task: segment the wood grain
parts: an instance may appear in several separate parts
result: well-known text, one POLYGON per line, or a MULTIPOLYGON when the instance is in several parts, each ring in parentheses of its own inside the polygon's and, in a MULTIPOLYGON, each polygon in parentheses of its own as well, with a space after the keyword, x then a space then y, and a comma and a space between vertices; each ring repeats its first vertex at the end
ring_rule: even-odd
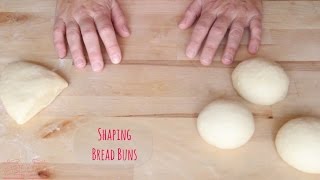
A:
MULTIPOLYGON (((171 1, 165 0, 161 0, 151 3, 144 0, 136 0, 132 3, 131 1, 121 1, 122 6, 126 13, 132 33, 131 38, 125 39, 119 38, 125 61, 144 60, 190 60, 184 55, 185 47, 192 30, 182 31, 177 28, 177 24, 183 12, 189 1, 181 2, 177 0, 171 1)), ((260 50, 259 55, 268 57, 280 61, 317 61, 320 56, 319 45, 320 14, 318 1, 266 1, 264 4, 264 19, 263 23, 264 31, 264 36, 262 42, 263 46, 260 50)), ((54 16, 55 0, 46 0, 39 3, 29 0, 31 3, 21 3, 15 0, 13 1, 3 1, 0 6, 1 11, 0 18, 1 33, 0 37, 8 43, 0 43, 0 52, 3 57, 10 57, 11 53, 15 53, 17 57, 31 59, 44 58, 56 58, 55 51, 53 50, 51 32, 54 16), (15 49, 19 49, 18 53, 15 49)), ((243 45, 240 49, 236 60, 242 60, 251 56, 246 51, 247 39, 247 34, 243 40, 243 45)), ((221 48, 215 60, 220 60, 221 48)))
MULTIPOLYGON (((229 66, 222 65, 219 61, 225 40, 219 50, 213 64, 207 67, 201 66, 197 59, 189 60, 183 52, 193 29, 182 31, 177 28, 177 24, 190 0, 158 0, 154 1, 140 0, 119 0, 129 21, 132 36, 126 39, 118 38, 125 58, 121 65, 111 65, 107 59, 107 66, 103 72, 94 74, 88 66, 83 70, 76 70, 72 65, 70 56, 64 60, 58 61, 52 45, 52 25, 54 20, 55 0, 0 0, 0 71, 7 64, 14 61, 23 60, 31 61, 45 66, 63 76, 71 84, 52 104, 41 112, 28 123, 22 126, 16 125, 6 113, 0 102, 0 144, 3 148, 0 155, 0 162, 8 160, 8 155, 17 156, 24 160, 37 156, 46 161, 44 167, 32 170, 33 175, 45 179, 214 179, 229 180, 240 179, 265 180, 274 179, 293 180, 319 180, 319 175, 306 174, 292 168, 281 160, 274 147, 274 139, 279 127, 292 118, 305 115, 320 116, 320 101, 318 97, 320 89, 320 2, 307 0, 295 1, 264 1, 264 13, 262 46, 258 55, 278 61, 288 73, 291 81, 288 96, 285 100, 272 106, 257 106, 249 103, 240 98, 232 87, 230 76, 233 69, 240 61, 252 57, 247 51, 248 33, 244 36, 234 64, 229 66), (143 129, 149 132, 145 137, 139 138, 139 142, 152 140, 152 145, 141 151, 142 155, 151 149, 152 157, 138 166, 128 164, 127 168, 115 164, 103 165, 92 165, 81 162, 75 154, 76 150, 87 148, 90 141, 74 144, 74 140, 79 129, 84 127, 89 128, 102 122, 107 123, 107 127, 131 127, 138 128, 137 133, 141 133, 143 129), (236 150, 224 151, 208 145, 200 137, 196 129, 196 118, 203 107, 213 100, 223 98, 239 100, 249 108, 255 116, 256 130, 252 139, 244 146, 236 150)), ((7 163, 0 164, 0 177, 5 173, 1 169, 6 169, 7 163)))

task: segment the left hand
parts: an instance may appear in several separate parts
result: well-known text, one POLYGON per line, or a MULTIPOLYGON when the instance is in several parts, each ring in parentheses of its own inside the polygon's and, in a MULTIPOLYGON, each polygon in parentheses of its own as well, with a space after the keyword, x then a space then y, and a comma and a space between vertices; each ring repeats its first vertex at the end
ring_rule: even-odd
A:
POLYGON ((182 20, 179 24, 180 29, 188 29, 195 21, 199 17, 197 24, 196 24, 189 43, 186 50, 186 55, 190 58, 194 58, 198 52, 203 42, 204 44, 204 46, 200 58, 201 63, 204 65, 210 65, 212 61, 220 43, 227 32, 228 28, 230 28, 226 47, 221 61, 225 64, 231 64, 233 61, 243 35, 245 27, 249 27, 250 31, 250 39, 248 48, 249 52, 253 54, 257 53, 261 40, 262 27, 261 23, 262 15, 262 4, 261 0, 193 0, 186 11, 182 20), (207 35, 207 39, 205 43, 203 41, 207 35))
POLYGON ((104 63, 99 40, 101 39, 104 45, 112 63, 116 64, 120 63, 122 57, 120 48, 117 40, 116 33, 123 37, 128 37, 130 34, 124 15, 117 1, 115 0, 57 0, 56 15, 54 30, 54 42, 59 58, 64 58, 67 53, 67 46, 68 44, 75 66, 78 68, 84 68, 87 63, 85 57, 85 51, 87 52, 91 66, 94 71, 100 71, 104 68, 104 63))

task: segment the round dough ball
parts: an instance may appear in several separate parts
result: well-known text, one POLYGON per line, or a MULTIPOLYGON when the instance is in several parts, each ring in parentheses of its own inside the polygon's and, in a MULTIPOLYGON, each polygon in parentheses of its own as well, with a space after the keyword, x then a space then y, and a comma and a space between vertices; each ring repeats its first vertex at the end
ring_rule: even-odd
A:
POLYGON ((200 135, 207 143, 215 146, 222 149, 232 149, 237 148, 241 146, 247 142, 252 136, 255 128, 253 115, 248 109, 238 102, 226 100, 217 100, 206 106, 201 112, 198 117, 197 122, 197 128, 200 135))
POLYGON ((242 97, 248 101, 255 104, 262 105, 271 105, 276 103, 282 100, 286 97, 288 91, 289 83, 289 79, 287 75, 283 69, 277 63, 260 58, 254 58, 240 63, 234 70, 232 74, 232 78, 233 86, 242 97))
POLYGON ((282 159, 290 165, 299 170, 308 173, 320 173, 320 119, 315 118, 311 117, 302 117, 290 121, 283 125, 277 134, 275 142, 276 148, 278 152, 282 159))

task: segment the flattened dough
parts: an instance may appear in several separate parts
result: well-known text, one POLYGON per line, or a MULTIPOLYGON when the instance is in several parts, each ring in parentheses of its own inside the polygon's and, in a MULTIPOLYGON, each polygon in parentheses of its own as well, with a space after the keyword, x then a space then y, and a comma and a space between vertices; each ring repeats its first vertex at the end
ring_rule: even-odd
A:
POLYGON ((19 124, 24 124, 46 107, 69 85, 65 80, 55 73, 41 66, 26 62, 12 62, 6 66, 1 74, 0 85, 0 97, 5 108, 8 114, 19 124))

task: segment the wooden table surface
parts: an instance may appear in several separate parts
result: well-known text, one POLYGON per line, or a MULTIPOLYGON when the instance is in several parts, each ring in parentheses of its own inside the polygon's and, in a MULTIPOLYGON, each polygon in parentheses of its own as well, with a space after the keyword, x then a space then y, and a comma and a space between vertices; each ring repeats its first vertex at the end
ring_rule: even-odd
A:
MULTIPOLYGON (((221 48, 212 66, 202 67, 197 60, 190 60, 183 53, 192 30, 182 31, 177 28, 177 23, 190 0, 120 0, 129 22, 132 35, 129 39, 119 39, 124 58, 122 65, 107 65, 103 72, 94 74, 88 66, 85 70, 77 70, 72 67, 70 56, 61 62, 57 59, 52 43, 52 26, 54 18, 55 0, 0 0, 0 69, 10 62, 20 60, 26 60, 42 64, 52 69, 58 68, 57 72, 67 79, 70 85, 54 102, 25 125, 19 127, 8 116, 0 102, 0 160, 4 162, 13 157, 28 161, 36 157, 46 162, 43 168, 30 172, 43 178, 57 179, 174 179, 269 180, 273 179, 290 180, 313 180, 320 179, 320 175, 306 174, 296 170, 282 161, 275 150, 274 139, 277 131, 284 123, 292 118, 304 115, 320 116, 320 1, 263 1, 264 13, 262 46, 258 55, 278 61, 287 72, 291 80, 288 97, 283 101, 272 106, 256 106, 246 102, 237 95, 231 84, 230 75, 237 62, 230 66, 225 66, 219 63, 221 48), (255 115, 256 130, 251 140, 241 148, 234 150, 220 150, 207 144, 200 138, 196 129, 196 117, 205 105, 217 98, 237 99, 246 104, 255 115), (102 146, 97 140, 96 127, 108 128, 131 129, 133 134, 133 145, 127 142, 117 142, 124 146, 136 147, 139 159, 138 163, 113 161, 106 164, 90 164, 90 151, 86 151, 92 146, 102 146)), ((238 62, 253 56, 246 51, 248 34, 246 34, 236 58, 238 62)), ((7 164, 3 162, 0 168, 5 169, 7 164)), ((2 177, 7 173, 0 169, 2 177)), ((109 147, 116 145, 106 142, 109 147)))

